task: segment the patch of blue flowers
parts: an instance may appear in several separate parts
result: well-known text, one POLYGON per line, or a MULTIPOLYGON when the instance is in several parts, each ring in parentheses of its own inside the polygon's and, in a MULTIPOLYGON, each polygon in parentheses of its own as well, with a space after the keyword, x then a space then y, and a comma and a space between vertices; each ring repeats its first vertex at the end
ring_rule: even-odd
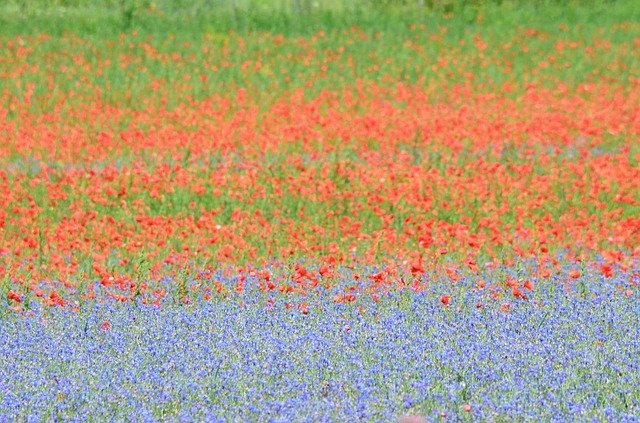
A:
MULTIPOLYGON (((640 302, 617 291, 617 281, 606 282, 594 274, 581 290, 567 292, 561 284, 551 283, 538 291, 543 301, 513 301, 508 311, 500 310, 500 301, 486 302, 486 295, 471 289, 459 289, 446 307, 439 299, 446 286, 436 282, 420 294, 410 290, 389 294, 377 303, 363 300, 353 304, 334 303, 327 294, 308 299, 311 308, 306 316, 296 308, 286 309, 278 302, 271 308, 262 292, 250 291, 240 298, 196 302, 190 305, 166 304, 161 307, 113 303, 87 305, 77 313, 62 309, 38 310, 30 317, 8 312, 0 320, 0 421, 277 421, 392 421, 405 414, 419 414, 429 421, 640 421, 640 302)), ((473 281, 462 280, 459 285, 472 285, 473 281)))

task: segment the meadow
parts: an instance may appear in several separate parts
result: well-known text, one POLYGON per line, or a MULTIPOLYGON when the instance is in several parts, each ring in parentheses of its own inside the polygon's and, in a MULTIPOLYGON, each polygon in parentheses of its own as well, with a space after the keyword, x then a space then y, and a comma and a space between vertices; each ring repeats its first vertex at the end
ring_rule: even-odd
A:
POLYGON ((640 10, 630 2, 293 1, 289 2, 219 1, 7 1, 0 6, 0 397, 0 421, 393 421, 408 414, 430 421, 640 421, 640 10))

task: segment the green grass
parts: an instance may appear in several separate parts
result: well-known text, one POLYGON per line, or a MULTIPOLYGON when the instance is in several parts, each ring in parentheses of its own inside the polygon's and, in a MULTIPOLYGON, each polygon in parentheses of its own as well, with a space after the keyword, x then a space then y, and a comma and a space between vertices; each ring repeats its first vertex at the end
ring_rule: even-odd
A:
MULTIPOLYGON (((122 28, 118 7, 89 8, 86 3, 72 2, 65 8, 31 2, 27 13, 11 2, 0 7, 0 42, 19 37, 15 44, 33 50, 23 57, 14 57, 7 67, 45 63, 52 69, 66 68, 67 72, 54 75, 55 88, 48 88, 41 71, 24 75, 20 87, 0 79, 0 86, 24 101, 26 84, 34 83, 32 108, 43 111, 50 110, 62 94, 74 90, 78 99, 90 97, 98 88, 107 102, 136 110, 156 105, 163 97, 168 108, 176 107, 187 98, 201 99, 243 87, 268 104, 270 94, 304 87, 307 81, 314 81, 314 86, 304 92, 311 97, 328 87, 353 83, 358 76, 381 82, 388 74, 402 81, 435 84, 463 82, 470 71, 490 91, 513 79, 528 78, 531 65, 547 58, 558 39, 569 41, 596 39, 604 35, 615 41, 617 32, 613 23, 640 21, 640 12, 626 1, 609 4, 594 2, 589 8, 545 3, 543 7, 509 2, 477 6, 475 18, 468 21, 463 8, 454 9, 460 14, 444 15, 436 10, 400 7, 367 9, 355 14, 319 11, 300 16, 274 8, 268 12, 250 12, 241 16, 249 21, 253 13, 264 19, 245 25, 235 23, 228 14, 217 9, 191 15, 180 12, 163 15, 142 10, 130 28, 122 28), (328 65, 327 78, 318 78, 318 60, 340 47, 345 48, 344 54, 328 65), (461 62, 444 66, 450 73, 446 82, 442 80, 444 72, 431 70, 431 65, 443 56, 460 58, 461 62), (141 103, 154 80, 179 90, 164 91, 141 103), (475 35, 481 36, 489 46, 485 60, 473 53, 475 35), (527 27, 535 27, 541 33, 525 40, 528 51, 522 51, 521 34, 527 27), (326 36, 296 45, 296 36, 322 31, 326 36), (344 46, 345 36, 356 23, 363 36, 344 46), (243 72, 238 64, 261 61, 262 67, 258 72, 243 72), (418 58, 414 50, 402 47, 408 40, 424 48, 418 58), (143 61, 120 67, 120 57, 132 57, 143 61), (285 35, 284 47, 273 46, 276 33, 285 35), (148 42, 158 53, 151 56, 143 50, 148 42), (34 42, 37 34, 49 34, 49 40, 34 42), (354 67, 345 66, 349 57, 358 57, 354 67), (411 31, 410 24, 425 25, 424 30, 411 31), (172 54, 179 54, 180 60, 167 66, 172 54), (504 71, 505 57, 511 62, 511 72, 504 71), (438 34, 442 40, 434 42, 428 38, 438 34), (193 77, 187 83, 182 80, 185 74, 193 77), (227 60, 231 66, 221 65, 221 59, 227 60), (125 39, 119 38, 122 32, 130 35, 125 39), (83 71, 81 66, 90 67, 92 72, 83 71), (87 78, 78 88, 76 81, 87 78), (199 75, 206 75, 209 79, 201 81, 199 75), (510 49, 503 44, 515 43, 510 49)), ((638 77, 638 55, 621 56, 616 50, 599 51, 596 57, 585 56, 581 47, 566 56, 573 66, 565 69, 554 65, 540 71, 539 76, 547 75, 561 80, 571 87, 594 76, 612 74, 604 65, 613 57, 619 56, 621 69, 615 71, 615 78, 638 77)), ((126 116, 120 122, 103 122, 119 128, 128 125, 126 116)), ((8 54, 18 55, 14 47, 8 54)))
MULTIPOLYGON (((177 2, 159 2, 153 12, 152 3, 140 2, 136 7, 136 17, 127 28, 122 28, 121 2, 102 2, 97 6, 83 1, 50 3, 42 1, 29 2, 27 7, 11 1, 0 7, 0 39, 3 43, 18 37, 8 54, 13 57, 4 70, 9 71, 17 66, 47 63, 49 69, 68 69, 54 76, 54 89, 49 88, 42 71, 24 74, 20 87, 1 79, 0 86, 24 102, 27 84, 33 83, 32 109, 44 112, 52 108, 61 95, 74 89, 78 100, 93 96, 97 88, 108 103, 137 110, 159 105, 162 98, 171 109, 190 98, 199 100, 244 86, 265 105, 273 92, 278 99, 283 90, 304 89, 306 81, 314 81, 314 87, 305 90, 306 95, 313 96, 328 87, 353 83, 359 77, 380 82, 388 75, 409 83, 437 84, 463 82, 470 71, 489 92, 514 79, 530 78, 530 66, 547 58, 557 40, 590 41, 605 35, 614 42, 618 33, 613 23, 640 21, 640 8, 633 8, 630 2, 593 2, 586 6, 561 5, 555 2, 504 2, 500 5, 490 2, 469 6, 462 2, 451 9, 453 14, 443 14, 441 8, 391 6, 364 8, 365 1, 355 2, 356 13, 347 13, 334 7, 323 7, 301 15, 277 2, 267 9, 249 7, 234 20, 222 3, 201 1, 190 8, 177 2), (319 60, 343 46, 345 53, 328 65, 327 78, 318 78, 319 60), (441 56, 461 59, 460 63, 444 65, 449 72, 448 81, 442 81, 444 71, 430 68, 441 56), (489 45, 484 59, 473 53, 476 34, 489 45), (352 25, 359 25, 363 36, 348 45, 343 45, 352 25), (521 51, 522 31, 534 26, 540 33, 525 40, 528 51, 521 51), (150 98, 147 94, 155 80, 176 90, 161 91, 150 98), (241 71, 240 63, 261 61, 263 67, 257 72, 241 71), (314 34, 320 31, 326 35, 301 44, 296 43, 296 36, 314 34), (422 53, 417 58, 414 49, 402 47, 408 40, 423 47, 422 53), (274 37, 277 33, 285 36, 284 47, 274 46, 274 37), (120 67, 121 57, 135 57, 136 63, 120 67), (425 25, 424 30, 411 31, 410 24, 425 25), (20 57, 16 45, 32 51, 20 57), (358 57, 354 67, 346 66, 349 57, 358 57), (145 44, 153 45, 156 54, 145 52, 145 44), (50 35, 46 41, 34 41, 39 34, 50 35), (510 73, 504 69, 505 58, 511 62, 510 73), (168 66, 173 54, 181 58, 168 66), (433 42, 430 37, 438 34, 442 40, 433 42), (469 8, 475 11, 472 20, 467 15, 469 8), (183 81, 184 74, 192 76, 188 82, 183 81), (207 75, 207 81, 201 81, 199 75, 207 75), (506 49, 505 43, 517 43, 506 49), (221 63, 221 59, 227 60, 230 66, 221 63)), ((613 49, 599 51, 596 57, 585 56, 581 46, 566 57, 573 65, 567 69, 555 65, 540 70, 539 77, 547 75, 565 82, 570 87, 599 75, 612 74, 621 80, 639 76, 638 55, 621 55, 613 49), (605 67, 613 57, 618 57, 620 69, 613 72, 605 67)), ((127 127, 127 116, 116 122, 103 122, 101 126, 127 127)), ((629 41, 626 30, 621 41, 629 41)))
POLYGON ((348 28, 356 24, 368 31, 398 30, 399 25, 410 23, 423 23, 436 26, 444 21, 459 35, 462 31, 483 27, 479 20, 490 24, 493 30, 502 30, 515 24, 552 27, 561 22, 568 26, 570 32, 581 31, 580 25, 591 23, 605 26, 614 22, 639 20, 640 13, 631 1, 605 1, 505 0, 440 0, 424 2, 424 6, 420 6, 418 1, 334 0, 307 1, 285 0, 157 0, 105 0, 97 2, 86 0, 5 0, 0 7, 0 22, 3 34, 10 35, 47 33, 58 35, 67 31, 98 36, 112 36, 133 30, 145 34, 170 35, 189 35, 196 38, 204 32, 223 34, 228 32, 265 31, 286 34, 309 34, 321 30, 348 28), (297 3, 309 3, 309 7, 296 7, 297 3))
POLYGON ((512 18, 522 19, 522 23, 564 21, 569 25, 599 18, 633 18, 639 14, 632 1, 603 1, 511 0, 434 0, 430 1, 338 0, 155 0, 105 0, 97 2, 86 0, 4 0, 1 21, 6 33, 41 32, 58 33, 68 30, 106 35, 134 29, 147 33, 219 32, 253 30, 261 31, 265 30, 286 33, 312 32, 321 29, 350 26, 356 24, 381 30, 400 21, 424 21, 433 23, 443 15, 456 14, 463 25, 473 25, 480 15, 503 24, 512 22, 512 18))

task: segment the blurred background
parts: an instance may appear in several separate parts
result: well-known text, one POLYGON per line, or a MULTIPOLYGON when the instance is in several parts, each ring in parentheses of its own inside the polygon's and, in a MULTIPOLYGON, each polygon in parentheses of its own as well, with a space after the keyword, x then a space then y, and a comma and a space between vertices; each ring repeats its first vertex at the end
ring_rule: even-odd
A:
POLYGON ((378 25, 384 25, 387 19, 402 14, 417 20, 422 15, 436 14, 441 16, 448 14, 462 15, 472 24, 482 10, 499 8, 504 11, 527 9, 533 14, 544 14, 549 9, 557 9, 556 5, 569 3, 578 8, 591 7, 595 13, 613 3, 634 3, 629 1, 597 0, 566 1, 560 0, 238 0, 104 0, 100 1, 84 0, 2 0, 0 4, 0 23, 3 27, 2 33, 51 32, 68 28, 100 32, 116 24, 124 31, 132 28, 151 29, 159 26, 186 25, 215 31, 236 30, 315 30, 327 25, 334 26, 338 23, 355 24, 374 22, 378 25))

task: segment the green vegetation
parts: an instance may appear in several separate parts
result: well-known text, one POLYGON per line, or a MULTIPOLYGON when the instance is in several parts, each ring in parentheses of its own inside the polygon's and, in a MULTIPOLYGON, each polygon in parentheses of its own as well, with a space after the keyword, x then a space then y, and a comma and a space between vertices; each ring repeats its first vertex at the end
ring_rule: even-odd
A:
POLYGON ((0 25, 4 34, 44 33, 55 34, 67 31, 86 34, 107 35, 132 30, 155 34, 242 31, 271 31, 281 33, 309 33, 321 30, 359 25, 376 31, 408 22, 437 24, 444 17, 458 16, 459 23, 465 27, 478 25, 478 19, 489 21, 494 25, 518 23, 524 25, 564 21, 569 26, 595 21, 603 25, 623 19, 631 21, 640 19, 640 10, 630 1, 613 1, 503 0, 316 0, 107 0, 97 2, 88 0, 5 0, 0 7, 0 25))

